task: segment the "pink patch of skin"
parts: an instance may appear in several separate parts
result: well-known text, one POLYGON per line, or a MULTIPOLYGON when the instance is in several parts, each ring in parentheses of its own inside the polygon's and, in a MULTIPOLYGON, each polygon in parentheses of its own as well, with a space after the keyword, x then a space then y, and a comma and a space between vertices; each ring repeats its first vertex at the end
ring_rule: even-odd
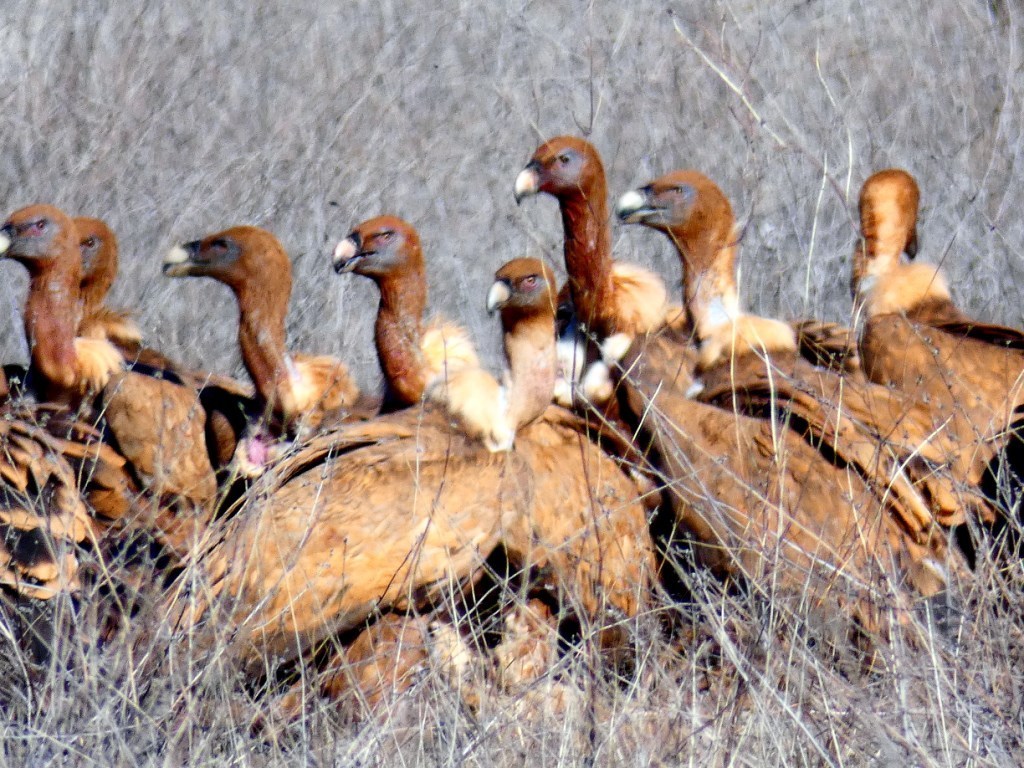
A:
POLYGON ((265 435, 259 434, 249 438, 247 446, 247 457, 249 462, 255 466, 263 466, 268 462, 269 454, 269 445, 265 435))

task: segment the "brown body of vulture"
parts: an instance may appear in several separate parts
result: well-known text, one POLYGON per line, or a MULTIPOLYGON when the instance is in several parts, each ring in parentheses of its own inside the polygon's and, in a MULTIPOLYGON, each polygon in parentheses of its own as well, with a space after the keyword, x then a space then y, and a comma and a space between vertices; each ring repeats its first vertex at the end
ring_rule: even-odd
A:
MULTIPOLYGON (((256 665, 263 654, 294 657, 335 633, 358 626, 377 611, 429 606, 479 575, 486 558, 500 542, 529 566, 544 567, 584 611, 635 614, 644 590, 652 559, 643 507, 629 478, 582 434, 544 417, 520 428, 513 451, 490 451, 453 423, 448 411, 428 403, 316 436, 265 475, 213 550, 197 560, 204 588, 175 599, 184 626, 193 625, 216 604, 239 629, 240 655, 256 665), (630 513, 638 531, 621 522, 630 513)), ((551 292, 535 290, 532 298, 548 301, 547 346, 553 346, 551 292)), ((524 420, 542 412, 550 393, 521 414, 524 420)), ((545 283, 541 269, 531 277, 535 284, 545 283)), ((505 316, 515 315, 517 306, 505 306, 505 316)))
POLYGON ((900 263, 901 252, 915 257, 917 249, 916 223, 919 193, 915 179, 903 170, 891 169, 878 172, 866 181, 859 196, 862 237, 854 255, 852 286, 860 330, 860 349, 865 373, 872 381, 898 389, 914 399, 927 404, 935 420, 953 434, 960 449, 954 458, 960 474, 980 483, 989 464, 1007 440, 1015 409, 1024 402, 1024 334, 1017 330, 974 322, 954 306, 946 279, 935 265, 900 263))
POLYGON ((418 232, 407 222, 395 216, 380 216, 363 221, 335 247, 332 259, 337 274, 352 272, 372 279, 381 291, 375 326, 375 345, 386 385, 381 412, 389 412, 419 404, 430 386, 450 373, 463 368, 479 368, 479 362, 472 342, 462 327, 436 318, 425 325, 423 319, 427 301, 426 268, 418 232))

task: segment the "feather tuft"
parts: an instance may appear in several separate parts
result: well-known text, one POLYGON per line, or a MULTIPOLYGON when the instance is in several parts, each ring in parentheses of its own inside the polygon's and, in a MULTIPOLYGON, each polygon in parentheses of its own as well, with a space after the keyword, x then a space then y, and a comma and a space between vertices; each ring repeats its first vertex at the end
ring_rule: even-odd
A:
POLYGON ((74 346, 79 369, 79 387, 83 393, 91 391, 98 392, 104 388, 114 374, 124 369, 124 358, 114 345, 107 339, 76 337, 74 341, 74 346))
POLYGON ((434 381, 444 378, 457 370, 479 368, 480 364, 473 343, 465 329, 456 324, 434 319, 425 329, 420 344, 423 355, 426 374, 425 378, 428 388, 434 381))
POLYGON ((492 374, 480 368, 466 368, 449 372, 446 379, 437 379, 428 390, 427 397, 434 402, 441 404, 449 415, 471 439, 478 440, 491 452, 509 451, 513 446, 516 428, 510 419, 506 387, 500 384, 492 374))
POLYGON ((655 331, 665 324, 668 305, 667 289, 662 279, 651 271, 637 265, 623 262, 613 262, 611 275, 616 305, 616 314, 618 327, 621 332, 635 335, 655 331))

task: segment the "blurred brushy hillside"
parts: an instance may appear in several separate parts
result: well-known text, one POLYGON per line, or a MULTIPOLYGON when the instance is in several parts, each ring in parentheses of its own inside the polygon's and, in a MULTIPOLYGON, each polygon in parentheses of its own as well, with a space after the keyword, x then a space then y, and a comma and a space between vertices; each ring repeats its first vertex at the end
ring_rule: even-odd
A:
MULTIPOLYGON (((871 171, 898 164, 916 173, 923 186, 922 258, 942 261, 964 306, 985 319, 1020 325, 1024 290, 1022 187, 1022 11, 997 0, 933 0, 929 2, 610 2, 406 3, 387 0, 356 2, 54 2, 4 0, 0 24, 0 205, 7 212, 39 200, 109 220, 121 239, 122 274, 114 289, 114 304, 136 308, 150 343, 177 357, 220 371, 236 371, 234 306, 225 288, 208 281, 163 279, 158 264, 170 244, 239 223, 259 224, 277 233, 294 258, 296 278, 289 333, 296 348, 340 354, 371 384, 378 376, 370 339, 376 295, 360 278, 332 275, 326 253, 360 219, 388 211, 406 217, 420 229, 431 268, 432 308, 469 325, 496 365, 496 331, 481 308, 489 276, 503 260, 530 252, 560 260, 561 234, 554 201, 544 198, 514 206, 512 181, 541 139, 560 133, 585 134, 604 153, 612 195, 676 167, 700 168, 722 184, 746 227, 742 245, 742 285, 749 308, 785 317, 849 318, 848 273, 858 186, 871 171)), ((19 315, 26 282, 23 269, 0 263, 1 359, 25 359, 19 315)), ((677 287, 680 266, 656 234, 626 228, 617 230, 617 256, 652 265, 677 287)))

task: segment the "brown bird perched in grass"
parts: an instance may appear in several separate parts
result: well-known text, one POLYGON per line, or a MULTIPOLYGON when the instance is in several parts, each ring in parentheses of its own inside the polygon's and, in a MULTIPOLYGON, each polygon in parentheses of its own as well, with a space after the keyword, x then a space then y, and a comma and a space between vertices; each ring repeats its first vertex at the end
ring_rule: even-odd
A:
POLYGON ((668 307, 666 289, 660 278, 639 266, 613 261, 607 187, 604 168, 596 148, 584 139, 561 135, 542 144, 516 179, 514 190, 517 203, 527 196, 546 192, 558 200, 564 231, 564 259, 568 276, 566 301, 571 300, 573 320, 560 329, 559 360, 561 375, 557 385, 556 401, 570 406, 575 381, 585 399, 600 402, 612 396, 607 366, 622 357, 633 337, 662 327, 672 310, 668 307), (577 335, 577 324, 595 337, 601 349, 589 349, 577 335))
POLYGON ((791 426, 805 429, 889 495, 889 502, 911 535, 923 542, 933 537, 934 520, 963 522, 965 511, 985 508, 979 494, 961 477, 943 471, 958 447, 949 434, 936 430, 926 407, 916 401, 867 381, 859 372, 845 375, 829 367, 815 366, 802 357, 791 324, 743 312, 739 304, 735 270, 736 249, 735 224, 730 204, 717 185, 698 171, 675 171, 621 197, 617 208, 621 218, 665 233, 677 249, 682 264, 685 301, 699 347, 699 388, 691 395, 705 401, 775 419, 787 412, 791 426))
POLYGON ((380 298, 375 326, 375 343, 386 387, 381 411, 388 412, 418 404, 434 382, 461 368, 477 368, 479 363, 473 344, 463 328, 437 317, 424 324, 427 298, 426 266, 418 233, 409 223, 395 216, 378 216, 360 223, 335 247, 332 258, 335 271, 339 274, 352 272, 370 278, 379 288, 380 298))
MULTIPOLYGON (((569 610, 600 627, 603 620, 635 617, 645 602, 646 592, 656 568, 653 547, 647 527, 643 492, 636 479, 592 441, 586 424, 569 412, 550 404, 556 375, 555 314, 557 299, 553 271, 538 259, 522 258, 505 263, 497 272, 487 296, 487 310, 500 315, 507 368, 500 382, 487 371, 465 367, 437 384, 431 398, 443 404, 462 429, 492 451, 511 450, 526 459, 533 475, 535 490, 529 513, 507 528, 502 541, 513 562, 525 571, 534 568, 547 571, 548 591, 562 595, 560 610, 569 610)), ((616 631, 603 639, 612 644, 620 640, 616 631)))
POLYGON ((274 234, 254 226, 238 226, 172 248, 165 258, 162 271, 169 277, 208 276, 227 286, 235 296, 239 310, 238 340, 244 365, 255 387, 255 399, 242 405, 247 421, 238 434, 239 441, 232 451, 231 469, 246 477, 256 477, 285 452, 292 437, 306 436, 325 422, 347 419, 358 406, 359 391, 345 363, 331 356, 293 353, 287 349, 285 324, 292 287, 291 260, 274 234))
MULTIPOLYGON (((914 178, 904 170, 890 169, 873 174, 864 184, 860 195, 861 241, 855 249, 852 282, 863 369, 872 381, 898 389, 914 400, 926 403, 936 422, 952 433, 959 448, 953 458, 959 472, 975 483, 983 482, 994 458, 1009 440, 1011 446, 1019 445, 1016 410, 1024 403, 1024 335, 1019 330, 972 321, 954 305, 947 279, 935 265, 900 262, 902 252, 914 259, 918 251, 917 222, 919 191, 914 178)), ((1012 468, 1019 479, 1024 468, 1018 455, 1012 468)))

